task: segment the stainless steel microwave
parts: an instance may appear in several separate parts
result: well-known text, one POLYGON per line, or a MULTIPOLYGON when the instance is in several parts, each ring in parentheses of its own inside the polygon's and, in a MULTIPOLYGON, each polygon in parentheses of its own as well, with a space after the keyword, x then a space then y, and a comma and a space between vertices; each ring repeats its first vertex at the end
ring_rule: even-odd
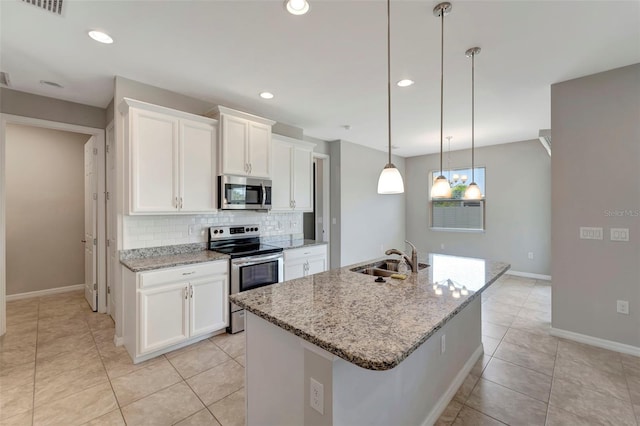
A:
POLYGON ((271 180, 229 175, 222 175, 218 177, 218 208, 222 210, 270 210, 272 206, 271 187, 272 183, 271 180))

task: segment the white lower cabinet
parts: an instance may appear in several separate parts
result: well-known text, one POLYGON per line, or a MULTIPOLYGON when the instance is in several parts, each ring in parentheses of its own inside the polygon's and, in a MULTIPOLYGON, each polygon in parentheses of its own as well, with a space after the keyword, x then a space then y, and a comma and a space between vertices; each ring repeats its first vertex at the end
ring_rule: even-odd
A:
POLYGON ((284 280, 290 280, 307 276, 326 271, 327 269, 327 247, 325 243, 321 245, 313 246, 296 249, 289 249, 284 251, 284 280))
POLYGON ((135 363, 142 361, 196 341, 226 327, 228 323, 228 260, 223 260, 189 266, 185 266, 135 273, 125 270, 125 313, 124 336, 125 346, 135 363))

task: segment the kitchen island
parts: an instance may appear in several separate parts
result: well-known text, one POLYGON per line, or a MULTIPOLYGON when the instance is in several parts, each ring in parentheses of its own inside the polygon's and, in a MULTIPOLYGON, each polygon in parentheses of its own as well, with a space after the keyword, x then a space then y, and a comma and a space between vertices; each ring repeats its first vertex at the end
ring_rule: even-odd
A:
POLYGON ((238 294, 231 299, 247 310, 246 331, 247 346, 246 359, 247 424, 319 424, 332 425, 383 424, 406 425, 429 424, 435 421, 482 353, 480 294, 510 267, 504 263, 435 254, 420 257, 430 267, 403 280, 386 278, 384 283, 375 282, 373 276, 351 270, 374 262, 366 262, 238 294))

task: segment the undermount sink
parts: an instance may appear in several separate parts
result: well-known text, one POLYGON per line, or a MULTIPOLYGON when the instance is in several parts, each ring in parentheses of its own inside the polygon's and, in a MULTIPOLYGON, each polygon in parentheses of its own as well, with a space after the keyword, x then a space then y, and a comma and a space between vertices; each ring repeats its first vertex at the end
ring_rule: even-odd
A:
MULTIPOLYGON (((362 266, 351 269, 351 271, 370 275, 375 276, 389 277, 395 273, 397 273, 399 260, 397 259, 385 259, 375 263, 362 266)), ((418 271, 422 270, 430 266, 424 263, 418 263, 418 271)))

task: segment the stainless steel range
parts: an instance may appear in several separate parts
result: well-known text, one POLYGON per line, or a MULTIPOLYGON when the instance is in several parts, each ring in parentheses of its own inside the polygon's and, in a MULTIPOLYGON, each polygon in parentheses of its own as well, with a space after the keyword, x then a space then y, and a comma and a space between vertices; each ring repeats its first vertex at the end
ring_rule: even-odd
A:
MULTIPOLYGON (((276 283, 283 281, 283 248, 262 243, 259 236, 260 230, 258 225, 243 225, 241 226, 218 226, 209 228, 209 249, 226 254, 231 257, 230 266, 230 294, 235 294, 244 291, 276 283)), ((244 330, 244 309, 230 302, 230 314, 228 332, 236 333, 244 330)))

